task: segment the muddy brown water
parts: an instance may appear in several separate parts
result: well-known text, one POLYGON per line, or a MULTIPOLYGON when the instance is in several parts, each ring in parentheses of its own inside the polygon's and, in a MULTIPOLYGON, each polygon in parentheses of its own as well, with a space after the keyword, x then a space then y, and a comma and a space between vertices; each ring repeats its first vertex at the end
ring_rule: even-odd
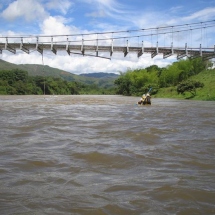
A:
POLYGON ((0 96, 0 215, 60 214, 91 215, 170 215, 215 214, 215 102, 190 101, 167 99, 152 99, 152 106, 137 106, 138 97, 108 96, 92 96, 83 95, 79 96, 0 96))

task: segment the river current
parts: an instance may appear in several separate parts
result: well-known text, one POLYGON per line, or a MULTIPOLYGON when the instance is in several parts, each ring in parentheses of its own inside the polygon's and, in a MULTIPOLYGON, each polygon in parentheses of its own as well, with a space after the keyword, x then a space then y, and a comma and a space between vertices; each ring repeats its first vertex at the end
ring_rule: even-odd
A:
POLYGON ((152 106, 137 106, 138 97, 80 95, 74 96, 46 96, 0 96, 0 215, 39 215, 43 214, 56 215, 177 215, 215 215, 215 102, 211 102, 165 99, 152 99, 152 106))

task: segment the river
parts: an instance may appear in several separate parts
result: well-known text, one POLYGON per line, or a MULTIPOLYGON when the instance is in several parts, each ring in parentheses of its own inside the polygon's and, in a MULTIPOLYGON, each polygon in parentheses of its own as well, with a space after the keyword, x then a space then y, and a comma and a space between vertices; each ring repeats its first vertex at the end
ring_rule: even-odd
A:
POLYGON ((138 97, 80 95, 64 96, 41 96, 0 96, 0 215, 39 215, 43 214, 58 215, 163 215, 215 215, 215 102, 210 102, 168 99, 152 99, 152 106, 140 106, 136 105, 138 97))

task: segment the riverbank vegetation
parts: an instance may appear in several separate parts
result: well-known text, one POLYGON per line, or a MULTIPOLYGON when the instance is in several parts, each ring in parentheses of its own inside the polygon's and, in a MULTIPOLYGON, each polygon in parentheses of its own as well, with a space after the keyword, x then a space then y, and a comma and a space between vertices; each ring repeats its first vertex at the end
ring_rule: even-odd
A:
MULTIPOLYGON (((129 70, 125 72, 120 72, 120 75, 112 79, 102 79, 95 80, 91 78, 85 83, 73 80, 66 80, 62 77, 44 76, 40 75, 34 76, 29 75, 29 72, 21 69, 1 70, 0 68, 0 95, 26 95, 32 94, 39 95, 43 94, 52 95, 89 94, 98 95, 104 94, 108 95, 109 94, 113 95, 116 94, 128 96, 140 96, 144 93, 147 93, 149 89, 153 89, 150 92, 154 98, 172 98, 185 99, 208 100, 215 100, 215 69, 212 69, 212 63, 209 61, 205 61, 201 58, 189 59, 190 58, 176 62, 164 68, 160 68, 156 64, 143 69, 129 70)), ((82 82, 84 77, 81 78, 82 82)))
POLYGON ((201 58, 191 59, 181 60, 170 65, 164 68, 160 68, 155 65, 153 65, 144 69, 129 70, 125 73, 121 73, 120 77, 114 81, 117 87, 116 93, 128 96, 140 96, 144 93, 147 93, 150 88, 152 88, 151 95, 158 98, 174 98, 185 99, 208 100, 215 100, 215 89, 214 85, 215 81, 215 69, 212 69, 212 63, 209 61, 205 61, 201 58))
POLYGON ((84 84, 80 82, 68 81, 61 79, 63 78, 59 78, 48 76, 49 77, 37 76, 29 76, 27 72, 22 70, 16 69, 11 70, 6 70, 0 71, 0 95, 28 95, 32 94, 37 95, 45 94, 50 95, 58 95, 91 94, 113 94, 113 88, 98 87, 96 84, 84 84))

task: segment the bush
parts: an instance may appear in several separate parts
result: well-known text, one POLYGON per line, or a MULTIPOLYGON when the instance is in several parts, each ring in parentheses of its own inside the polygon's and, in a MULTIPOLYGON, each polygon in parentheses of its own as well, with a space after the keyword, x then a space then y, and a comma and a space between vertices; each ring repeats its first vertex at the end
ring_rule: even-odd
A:
POLYGON ((178 94, 180 94, 184 95, 185 93, 186 92, 190 92, 194 98, 195 94, 196 96, 196 90, 197 88, 201 88, 205 85, 204 84, 198 81, 194 81, 189 80, 185 81, 184 81, 178 84, 177 89, 178 94))

